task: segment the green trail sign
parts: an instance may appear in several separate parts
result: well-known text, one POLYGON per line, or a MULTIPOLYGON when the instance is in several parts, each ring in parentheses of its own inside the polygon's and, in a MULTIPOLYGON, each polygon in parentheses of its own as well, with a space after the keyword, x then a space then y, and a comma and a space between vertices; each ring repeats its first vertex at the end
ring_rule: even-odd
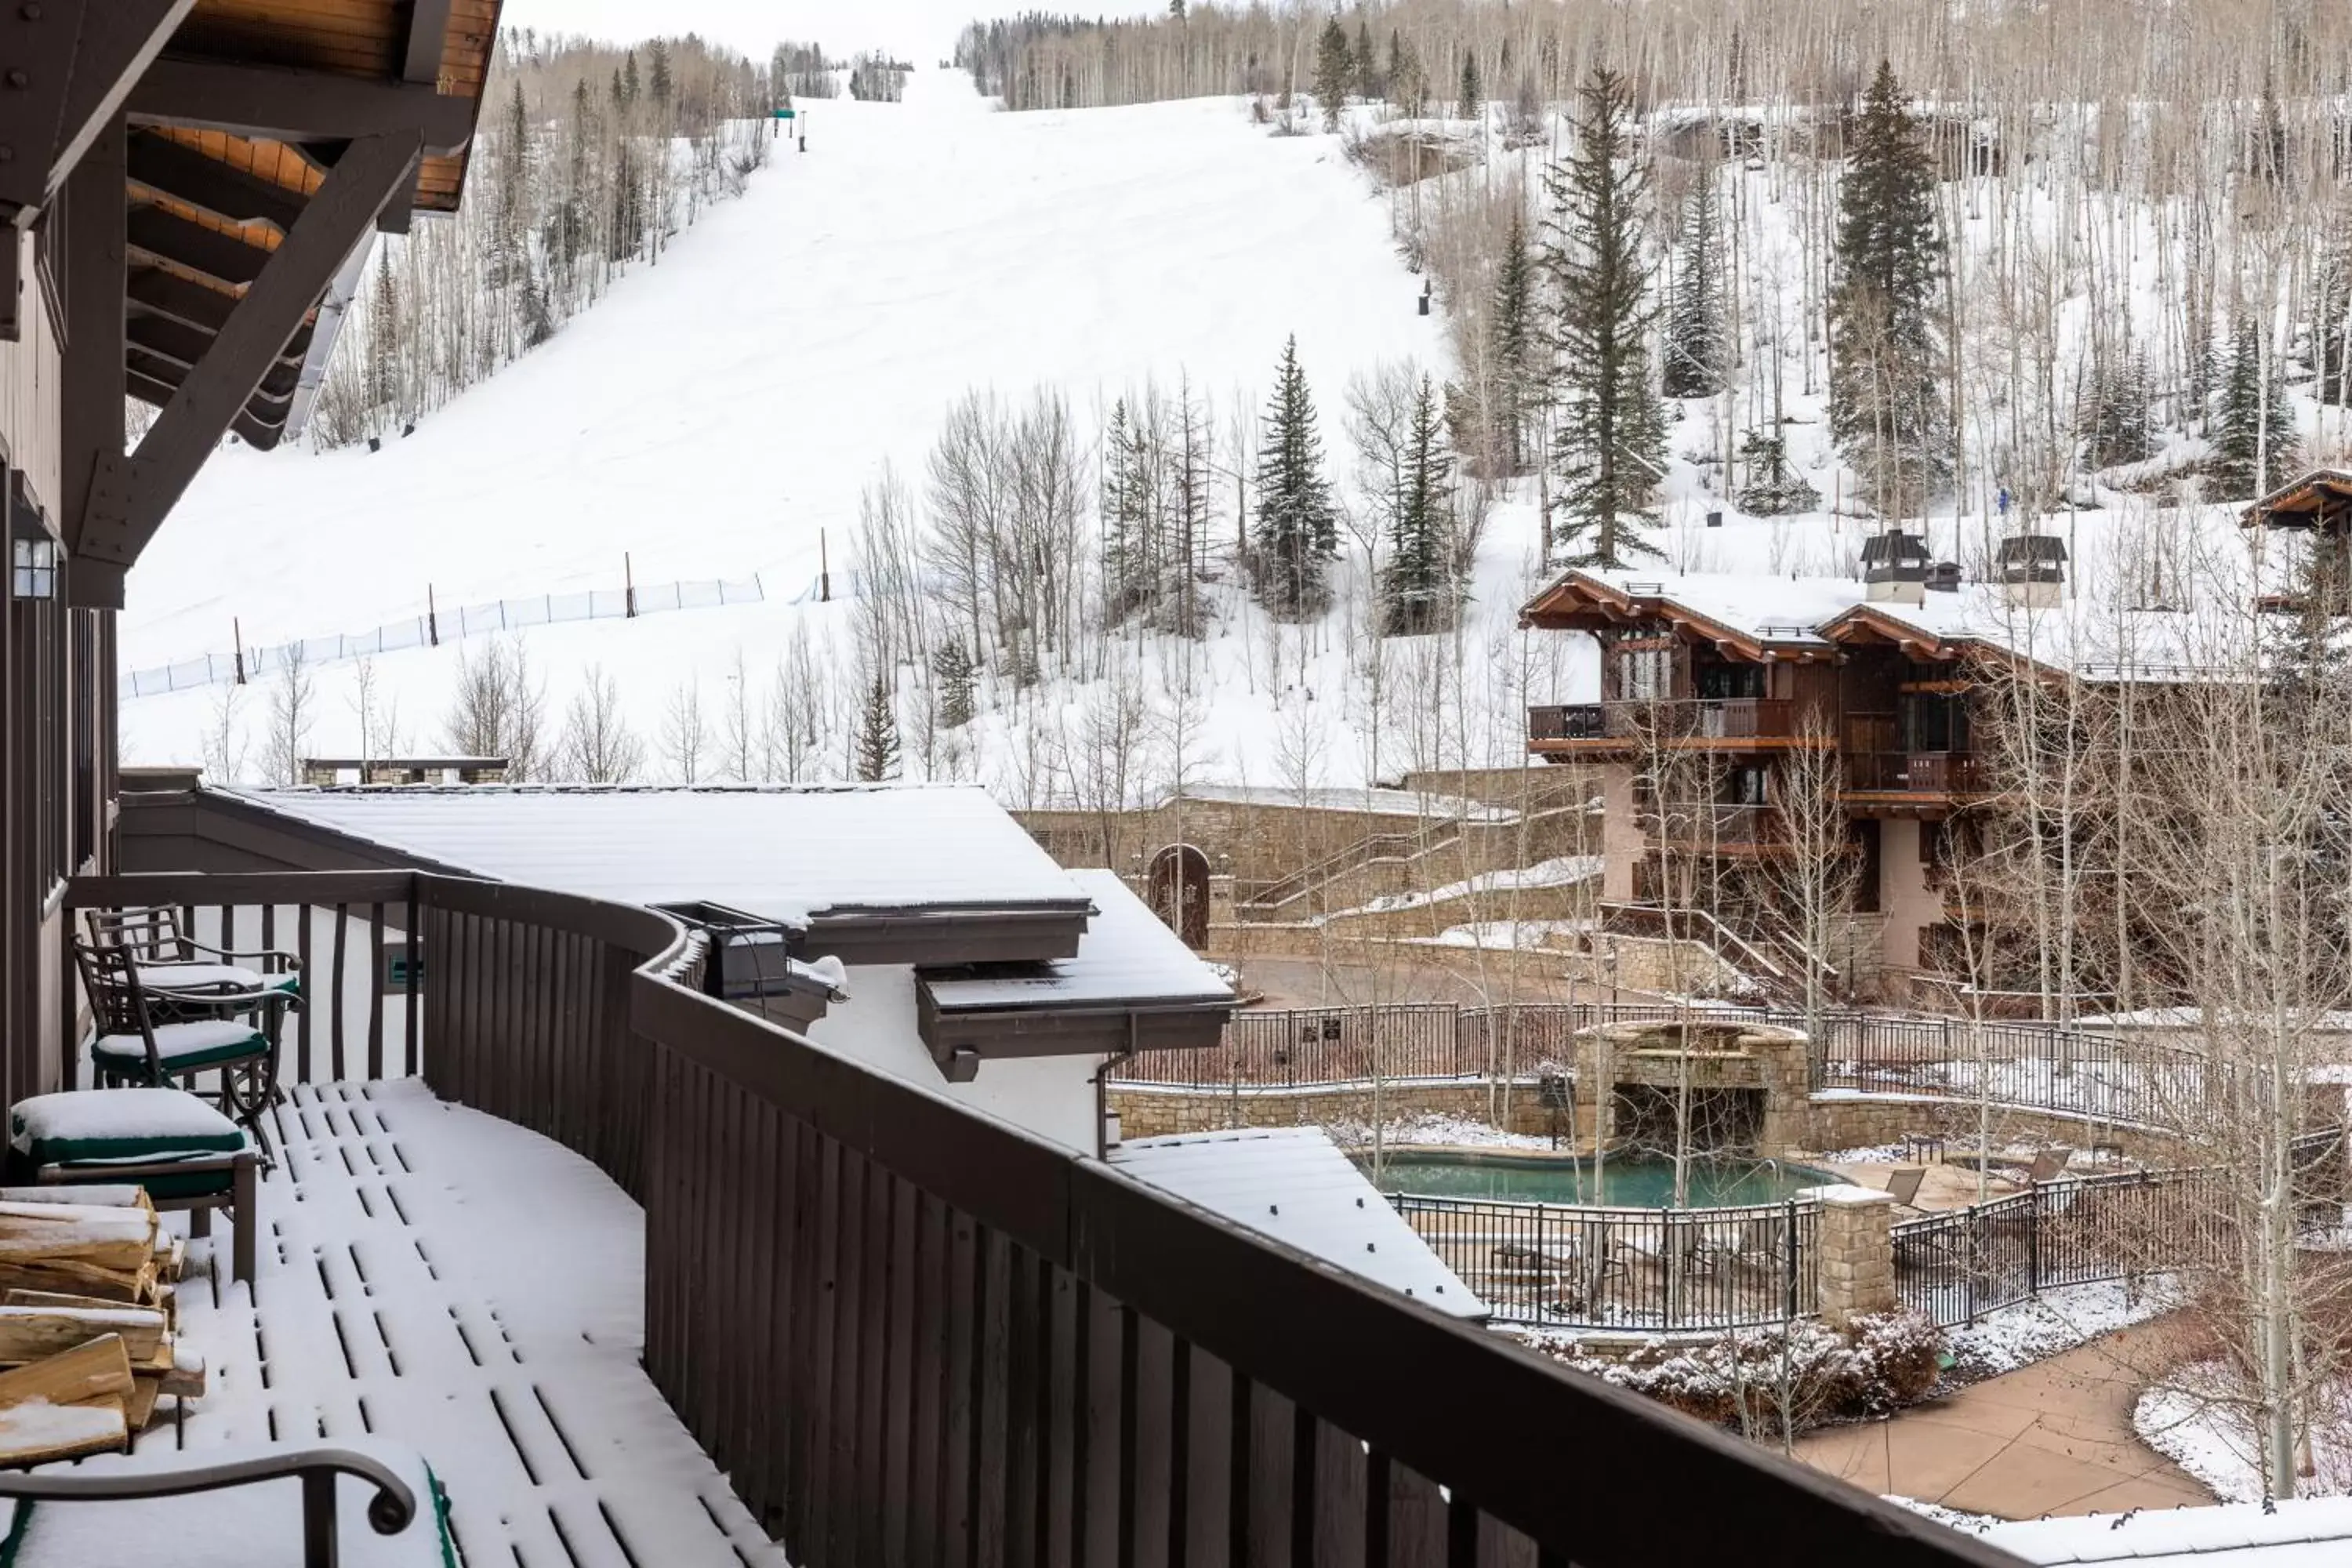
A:
POLYGON ((773 111, 774 118, 787 121, 795 119, 797 112, 794 108, 777 108, 773 111))

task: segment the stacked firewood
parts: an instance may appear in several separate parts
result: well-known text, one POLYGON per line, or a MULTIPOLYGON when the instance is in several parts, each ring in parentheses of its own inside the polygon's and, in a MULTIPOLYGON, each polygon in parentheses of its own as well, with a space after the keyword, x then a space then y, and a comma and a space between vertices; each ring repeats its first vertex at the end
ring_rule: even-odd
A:
POLYGON ((13 1468, 123 1447, 152 1421, 159 1396, 194 1397, 204 1393, 206 1373, 201 1357, 176 1345, 176 1290, 186 1244, 166 1233, 144 1190, 133 1186, 75 1188, 0 1188, 0 1468, 13 1468))

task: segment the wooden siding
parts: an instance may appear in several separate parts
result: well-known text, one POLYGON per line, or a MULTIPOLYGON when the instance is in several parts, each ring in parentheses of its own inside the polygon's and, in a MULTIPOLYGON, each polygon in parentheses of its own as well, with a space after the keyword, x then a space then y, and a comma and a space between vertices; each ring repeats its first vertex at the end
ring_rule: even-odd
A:
POLYGON ((18 272, 26 286, 20 306, 20 340, 0 345, 0 458, 26 474, 26 480, 42 504, 54 509, 59 502, 61 491, 61 347, 36 280, 35 237, 19 233, 18 272))

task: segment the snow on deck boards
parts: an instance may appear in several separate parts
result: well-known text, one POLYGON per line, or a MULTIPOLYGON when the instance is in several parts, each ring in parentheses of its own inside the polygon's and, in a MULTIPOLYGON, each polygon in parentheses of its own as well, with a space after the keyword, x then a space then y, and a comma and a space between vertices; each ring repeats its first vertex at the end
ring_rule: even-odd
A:
MULTIPOLYGON (((299 1087, 273 1117, 280 1164, 263 1183, 258 1279, 251 1289, 230 1279, 225 1229, 180 1289, 184 1340, 209 1360, 211 1391, 192 1405, 177 1440, 190 1450, 256 1442, 299 1445, 376 1436, 417 1447, 449 1489, 458 1545, 472 1568, 782 1568, 783 1560, 641 1370, 643 1228, 638 1207, 588 1163, 551 1142, 494 1118, 437 1101, 421 1082, 299 1087)), ((139 1441, 142 1452, 165 1452, 176 1443, 168 1410, 139 1441)))

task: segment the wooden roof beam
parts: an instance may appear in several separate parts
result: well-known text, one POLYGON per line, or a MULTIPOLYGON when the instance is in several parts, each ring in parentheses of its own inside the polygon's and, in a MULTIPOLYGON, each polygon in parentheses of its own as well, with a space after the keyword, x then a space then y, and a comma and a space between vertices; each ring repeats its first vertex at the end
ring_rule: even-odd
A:
POLYGON ((423 153, 456 153, 470 143, 478 105, 474 99, 439 94, 430 84, 378 82, 326 73, 166 58, 153 63, 131 95, 129 111, 134 124, 163 123, 289 142, 326 142, 407 133, 421 134, 423 153))
MULTIPOLYGON (((215 341, 214 337, 162 318, 142 317, 130 321, 127 331, 128 346, 184 371, 200 363, 215 341)), ((282 349, 260 384, 260 393, 280 398, 289 397, 299 380, 303 357, 289 347, 282 349)))
POLYGON ((404 51, 403 79, 408 83, 432 85, 438 81, 452 6, 452 0, 413 0, 404 51))
POLYGON ((127 571, 137 560, 226 430, 241 416, 278 355, 388 202, 412 176, 420 148, 415 130, 403 134, 364 137, 352 144, 265 267, 198 365, 181 383, 133 455, 102 462, 82 531, 84 554, 127 571))
MULTIPOLYGON (((176 384, 159 380, 133 369, 125 373, 126 390, 129 394, 158 408, 167 405, 176 390, 176 384)), ((264 450, 275 444, 276 435, 249 416, 241 413, 229 427, 241 437, 264 450)), ((121 568, 110 568, 118 574, 121 568)))
POLYGON ((7 63, 7 76, 0 85, 0 221, 26 226, 62 184, 194 6, 194 0, 46 0, 45 4, 9 5, 0 11, 0 59, 7 63))
POLYGON ((268 223, 282 236, 299 216, 305 202, 304 195, 237 168, 161 134, 148 132, 131 136, 129 152, 129 178, 230 223, 268 223))
POLYGON ((131 247, 229 285, 249 285, 261 276, 273 254, 234 235, 210 228, 160 207, 142 205, 131 210, 127 235, 131 247))
MULTIPOLYGON (((238 297, 190 280, 161 268, 149 266, 132 271, 126 291, 131 317, 152 317, 209 334, 216 334, 226 324, 238 303, 238 297)), ((298 359, 308 353, 313 328, 307 321, 286 344, 282 355, 298 359)))

